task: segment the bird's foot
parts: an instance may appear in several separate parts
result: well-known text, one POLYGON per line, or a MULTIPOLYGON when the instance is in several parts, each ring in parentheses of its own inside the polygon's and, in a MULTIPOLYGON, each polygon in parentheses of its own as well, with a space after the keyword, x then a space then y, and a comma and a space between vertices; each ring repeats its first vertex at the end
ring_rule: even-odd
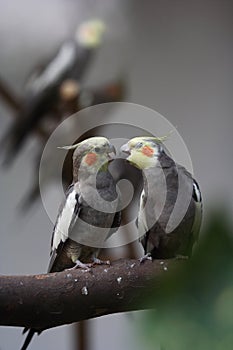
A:
POLYGON ((111 264, 109 260, 101 260, 97 258, 93 258, 93 265, 106 265, 110 266, 110 264, 111 264))
POLYGON ((139 259, 140 264, 146 261, 147 260, 153 261, 152 260, 151 253, 148 253, 146 254, 142 257, 139 259))
POLYGON ((76 264, 72 267, 67 269, 67 271, 71 271, 76 269, 79 268, 85 269, 86 271, 90 271, 90 269, 92 266, 92 264, 84 263, 83 263, 79 260, 78 260, 74 263, 76 264))
POLYGON ((189 259, 189 257, 184 255, 179 255, 179 254, 175 256, 175 259, 180 260, 185 260, 189 259))

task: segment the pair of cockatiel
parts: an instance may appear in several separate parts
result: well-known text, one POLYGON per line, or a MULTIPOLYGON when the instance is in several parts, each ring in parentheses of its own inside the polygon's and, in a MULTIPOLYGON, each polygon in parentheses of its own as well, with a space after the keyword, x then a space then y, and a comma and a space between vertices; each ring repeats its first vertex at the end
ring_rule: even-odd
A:
MULTIPOLYGON (((53 233, 51 245, 51 257, 48 272, 57 272, 69 268, 79 267, 88 269, 94 264, 108 263, 97 259, 100 249, 111 234, 117 231, 121 221, 121 214, 119 210, 119 204, 120 200, 114 180, 108 169, 109 162, 114 158, 115 148, 106 137, 93 137, 83 141, 76 145, 64 147, 68 149, 75 149, 73 156, 73 181, 67 192, 66 199, 59 212, 53 233)), ((145 251, 145 256, 150 254, 152 259, 161 258, 170 258, 178 256, 190 256, 193 245, 198 236, 201 222, 202 208, 201 194, 197 183, 186 169, 175 163, 164 150, 161 139, 150 137, 136 137, 121 147, 121 151, 128 154, 127 161, 142 171, 143 177, 143 189, 140 200, 137 222, 141 242, 145 251), (180 202, 187 203, 183 217, 178 220, 170 220, 175 209, 175 205, 180 202), (179 187, 181 187, 181 201, 179 197, 179 187)), ((22 349, 26 349, 33 335, 38 330, 30 329, 22 349)))

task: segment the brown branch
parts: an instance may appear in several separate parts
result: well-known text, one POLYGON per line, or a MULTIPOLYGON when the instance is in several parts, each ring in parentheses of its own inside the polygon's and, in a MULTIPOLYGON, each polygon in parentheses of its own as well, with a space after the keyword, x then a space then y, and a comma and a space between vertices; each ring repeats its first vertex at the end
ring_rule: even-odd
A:
POLYGON ((110 267, 103 265, 92 268, 91 272, 79 269, 57 273, 40 275, 16 276, 0 276, 0 325, 13 326, 31 327, 42 330, 61 325, 80 321, 112 313, 144 309, 150 307, 146 296, 150 294, 150 285, 153 280, 159 290, 163 276, 178 265, 183 264, 182 260, 171 260, 162 261, 157 260, 152 263, 151 261, 146 261, 141 265, 138 260, 120 260, 113 262, 110 267))

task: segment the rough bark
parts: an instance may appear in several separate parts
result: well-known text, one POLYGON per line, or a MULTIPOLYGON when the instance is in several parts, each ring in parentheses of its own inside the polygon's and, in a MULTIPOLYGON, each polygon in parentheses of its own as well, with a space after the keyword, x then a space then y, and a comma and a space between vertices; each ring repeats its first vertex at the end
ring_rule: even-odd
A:
POLYGON ((184 262, 172 259, 163 261, 157 260, 153 262, 149 261, 140 264, 138 260, 120 260, 113 262, 111 266, 102 265, 93 267, 90 271, 79 269, 50 274, 19 276, 0 276, 0 325, 28 327, 42 330, 61 325, 75 322, 113 313, 149 308, 148 299, 151 289, 151 283, 159 289, 164 275, 184 262))

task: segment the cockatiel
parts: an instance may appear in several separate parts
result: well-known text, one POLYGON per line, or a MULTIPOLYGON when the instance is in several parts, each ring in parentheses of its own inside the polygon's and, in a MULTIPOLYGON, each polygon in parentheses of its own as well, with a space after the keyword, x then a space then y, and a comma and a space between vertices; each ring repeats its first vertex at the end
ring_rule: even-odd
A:
POLYGON ((102 21, 98 20, 91 20, 81 24, 77 31, 75 38, 66 40, 60 48, 58 52, 40 74, 33 76, 28 84, 23 110, 4 137, 1 142, 5 149, 4 164, 10 164, 23 145, 27 137, 50 112, 57 103, 59 99, 60 88, 63 82, 70 79, 80 82, 96 49, 101 43, 104 30, 104 25, 102 21))
MULTIPOLYGON (((115 152, 114 146, 105 137, 92 137, 81 142, 73 146, 63 147, 69 149, 75 148, 73 156, 73 182, 67 192, 65 201, 61 207, 57 218, 53 233, 51 244, 51 255, 48 272, 58 272, 68 268, 80 267, 87 269, 94 264, 107 263, 99 260, 98 255, 101 248, 108 237, 117 230, 120 225, 121 215, 118 210, 119 202, 119 198, 113 178, 108 170, 108 165, 115 152)), ((35 332, 41 333, 38 330, 30 329, 25 341, 21 350, 25 350, 30 342, 35 332)))
POLYGON ((193 244, 197 240, 200 228, 202 215, 202 202, 200 190, 197 183, 189 172, 183 167, 175 163, 173 159, 165 152, 160 138, 148 137, 135 137, 126 144, 121 147, 121 150, 129 155, 126 159, 133 165, 142 170, 143 176, 143 190, 141 194, 137 222, 140 239, 146 254, 154 259, 163 259, 181 256, 190 256, 192 251, 193 244))

